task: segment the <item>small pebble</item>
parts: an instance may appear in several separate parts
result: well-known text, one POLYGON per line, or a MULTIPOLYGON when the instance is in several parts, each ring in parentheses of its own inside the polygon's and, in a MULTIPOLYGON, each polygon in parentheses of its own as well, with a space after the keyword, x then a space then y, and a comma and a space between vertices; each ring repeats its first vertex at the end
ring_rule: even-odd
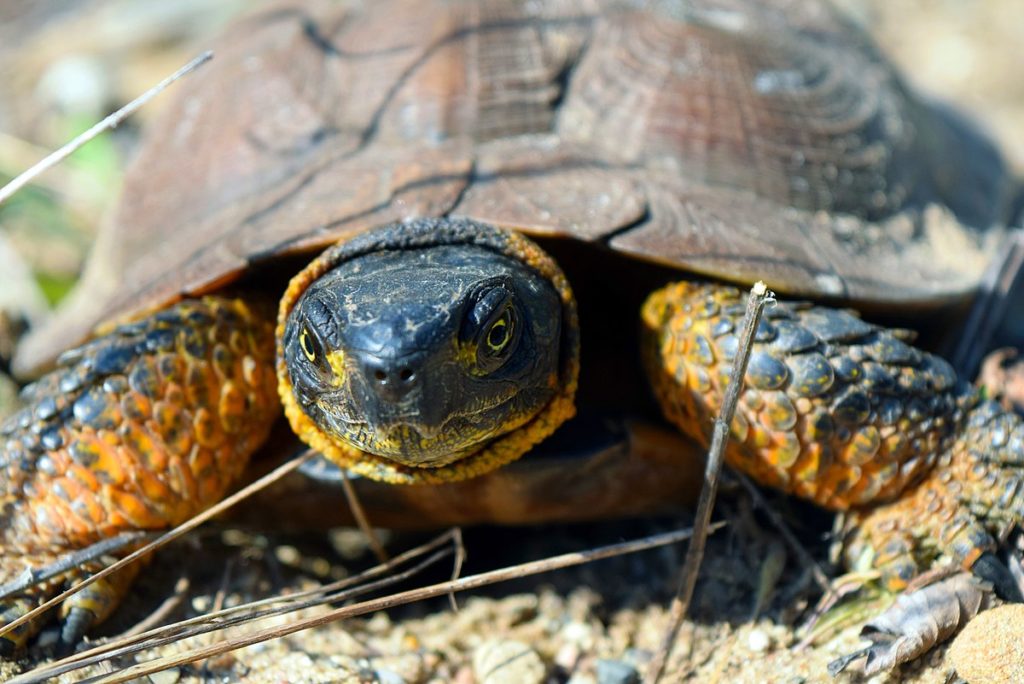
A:
POLYGON ((289 545, 280 545, 275 548, 275 556, 277 560, 286 565, 293 566, 298 565, 301 559, 301 554, 296 547, 289 545))
POLYGON ((653 654, 650 650, 639 648, 629 648, 624 652, 623 660, 636 666, 638 670, 643 669, 647 664, 651 662, 653 658, 653 654))
POLYGON ((576 667, 581 655, 580 649, 576 644, 570 643, 566 643, 561 646, 556 653, 553 660, 555 665, 567 672, 572 672, 576 667))
POLYGON ((1024 604, 1005 604, 979 614, 970 622, 956 638, 949 650, 949 657, 958 674, 970 684, 1002 684, 1008 682, 1024 682, 1024 604))
POLYGON ((592 674, 585 673, 576 673, 570 678, 566 684, 597 684, 597 681, 592 674))
POLYGON ((590 626, 580 622, 573 621, 566 625, 562 631, 562 636, 568 641, 582 644, 593 640, 593 630, 590 626))
POLYGON ((473 668, 476 680, 481 684, 543 684, 546 673, 546 668, 538 653, 525 643, 512 640, 495 640, 482 643, 475 651, 473 657, 473 668))
POLYGON ((380 668, 374 669, 374 674, 377 680, 381 684, 406 684, 406 679, 397 673, 391 670, 380 668))
POLYGON ((599 659, 596 666, 597 678, 598 684, 639 684, 640 680, 639 673, 634 665, 620 660, 599 659))
POLYGON ((464 666, 459 668, 452 680, 452 684, 475 684, 474 674, 471 668, 467 666, 464 666))
MULTIPOLYGON (((379 675, 384 672, 393 678, 387 680, 388 684, 398 684, 402 682, 418 682, 423 680, 427 673, 424 667, 424 659, 420 653, 413 651, 395 655, 378 657, 373 660, 373 665, 379 675)), ((381 682, 385 681, 381 675, 381 682)))
POLYGON ((18 387, 8 376, 0 372, 0 422, 6 416, 11 414, 21 406, 18 395, 18 387))
POLYGON ((747 637, 749 650, 758 653, 762 653, 768 650, 771 645, 771 640, 767 633, 760 629, 752 629, 747 637))
POLYGON ((227 670, 233 667, 236 662, 235 654, 231 653, 226 653, 209 658, 206 662, 206 668, 215 672, 227 670))
POLYGON ((181 674, 180 669, 176 668, 172 668, 154 673, 148 676, 148 681, 152 684, 175 684, 180 680, 181 674))

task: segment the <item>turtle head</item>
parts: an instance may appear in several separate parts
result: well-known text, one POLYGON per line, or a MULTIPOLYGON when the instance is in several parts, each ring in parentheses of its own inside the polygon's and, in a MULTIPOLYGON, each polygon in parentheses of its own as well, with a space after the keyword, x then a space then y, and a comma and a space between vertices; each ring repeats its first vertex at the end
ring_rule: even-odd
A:
POLYGON ((329 249, 293 281, 283 302, 279 324, 278 372, 286 411, 298 436, 342 466, 373 478, 396 482, 450 481, 479 474, 519 457, 571 415, 577 368, 578 337, 574 303, 562 273, 540 249, 520 235, 469 221, 442 219, 392 225, 357 237, 329 249))

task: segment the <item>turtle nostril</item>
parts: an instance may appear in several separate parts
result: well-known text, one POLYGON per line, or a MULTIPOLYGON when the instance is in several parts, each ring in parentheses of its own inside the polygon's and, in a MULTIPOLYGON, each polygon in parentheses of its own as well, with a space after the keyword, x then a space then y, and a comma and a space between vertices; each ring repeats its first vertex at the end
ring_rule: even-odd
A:
POLYGON ((402 399, 417 388, 421 381, 421 375, 415 362, 408 358, 394 359, 384 359, 368 354, 362 356, 359 362, 361 367, 364 380, 378 396, 389 401, 396 401, 402 399))

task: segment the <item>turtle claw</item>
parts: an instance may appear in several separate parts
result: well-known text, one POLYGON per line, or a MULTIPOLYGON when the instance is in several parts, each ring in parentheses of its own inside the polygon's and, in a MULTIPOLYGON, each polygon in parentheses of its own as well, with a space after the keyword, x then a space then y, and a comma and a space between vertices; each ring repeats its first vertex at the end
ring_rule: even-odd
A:
POLYGON ((63 622, 57 648, 57 656, 62 657, 71 654, 82 640, 88 629, 97 622, 96 616, 92 611, 75 605, 68 612, 63 622))
POLYGON ((994 553, 986 552, 978 559, 971 568, 974 575, 992 584, 997 596, 1005 601, 1016 603, 1024 603, 1024 595, 1009 569, 994 553))
MULTIPOLYGON (((108 576, 95 581, 70 596, 59 605, 61 628, 57 649, 59 655, 70 653, 81 641, 87 630, 107 618, 117 608, 140 569, 139 563, 134 563, 108 576)), ((28 588, 5 600, 0 600, 0 626, 9 624, 27 614, 66 587, 76 584, 98 571, 103 566, 98 562, 91 562, 64 574, 28 588)), ((44 614, 21 625, 0 637, 0 657, 8 658, 24 650, 31 638, 36 635, 49 619, 44 614)))
MULTIPOLYGON (((10 658, 23 651, 28 641, 38 630, 40 625, 38 620, 32 620, 13 629, 0 637, 0 658, 10 658)), ((38 605, 37 601, 26 596, 16 596, 0 602, 0 626, 8 624, 26 614, 38 605)))

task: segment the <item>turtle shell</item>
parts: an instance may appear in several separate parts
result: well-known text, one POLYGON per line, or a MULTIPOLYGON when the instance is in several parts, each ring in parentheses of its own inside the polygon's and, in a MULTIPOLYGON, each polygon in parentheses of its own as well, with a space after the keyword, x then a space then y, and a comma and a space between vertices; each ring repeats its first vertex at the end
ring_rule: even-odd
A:
POLYGON ((763 279, 776 290, 797 295, 911 307, 950 302, 969 296, 1004 235, 1011 183, 995 147, 956 115, 916 98, 862 33, 824 3, 807 0, 695 0, 686 3, 577 0, 530 2, 407 0, 342 3, 312 0, 278 5, 241 20, 216 47, 213 63, 177 86, 177 98, 150 132, 125 181, 121 202, 99 237, 79 290, 55 319, 22 345, 15 366, 22 371, 41 365, 102 320, 222 288, 252 269, 286 256, 320 249, 338 239, 397 219, 458 214, 537 235, 598 243, 618 252, 691 272, 739 282, 763 279))

